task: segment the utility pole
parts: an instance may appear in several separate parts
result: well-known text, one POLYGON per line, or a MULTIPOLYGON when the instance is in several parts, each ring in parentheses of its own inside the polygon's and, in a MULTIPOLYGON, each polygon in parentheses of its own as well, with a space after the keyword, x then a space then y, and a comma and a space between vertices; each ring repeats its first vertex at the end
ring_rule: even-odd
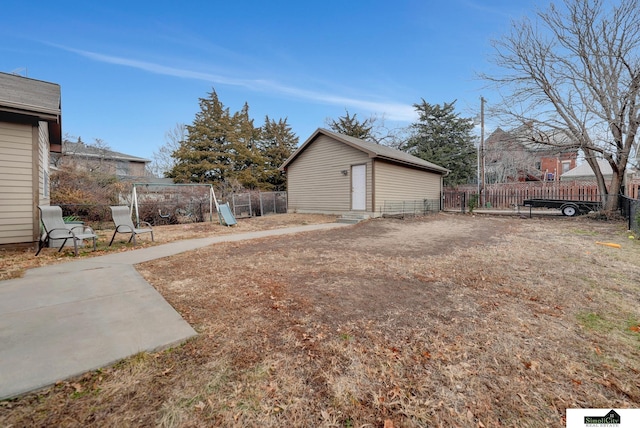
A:
POLYGON ((481 96, 481 113, 480 111, 481 119, 481 134, 480 138, 479 163, 480 176, 479 185, 479 206, 484 207, 485 203, 484 199, 485 187, 485 165, 484 142, 484 130, 485 126, 484 113, 484 109, 485 99, 481 96))

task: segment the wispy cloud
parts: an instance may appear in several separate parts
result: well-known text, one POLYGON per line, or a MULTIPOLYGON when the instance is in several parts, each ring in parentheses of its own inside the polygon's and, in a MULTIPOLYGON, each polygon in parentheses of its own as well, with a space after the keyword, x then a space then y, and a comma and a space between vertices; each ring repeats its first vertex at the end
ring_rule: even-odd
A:
POLYGON ((242 87, 250 90, 280 94, 317 103, 322 103, 362 109, 374 113, 384 114, 389 120, 412 122, 416 119, 416 112, 412 106, 400 103, 372 101, 347 97, 303 89, 298 87, 288 86, 267 79, 239 79, 218 74, 202 72, 179 68, 143 61, 82 50, 58 45, 54 47, 71 52, 95 61, 123 66, 138 69, 152 73, 189 79, 195 79, 217 84, 242 87))

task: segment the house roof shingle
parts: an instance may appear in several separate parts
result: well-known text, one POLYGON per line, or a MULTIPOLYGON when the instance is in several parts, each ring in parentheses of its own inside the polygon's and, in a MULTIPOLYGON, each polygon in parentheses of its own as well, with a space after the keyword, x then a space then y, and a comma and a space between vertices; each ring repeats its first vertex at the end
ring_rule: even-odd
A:
MULTIPOLYGON (((589 164, 586 162, 561 175, 561 178, 592 177, 595 178, 595 174, 589 164)), ((599 166, 600 170, 604 176, 610 176, 613 172, 613 171, 610 165, 606 160, 602 159, 597 159, 596 161, 599 166)))
POLYGON ((65 141, 63 145, 63 153, 69 155, 73 155, 90 158, 97 158, 128 161, 149 163, 151 161, 147 159, 129 155, 106 149, 85 144, 81 142, 80 143, 76 143, 65 141))
POLYGON ((61 90, 59 85, 52 83, 0 72, 0 108, 5 111, 35 116, 42 120, 57 121, 61 113, 61 90))

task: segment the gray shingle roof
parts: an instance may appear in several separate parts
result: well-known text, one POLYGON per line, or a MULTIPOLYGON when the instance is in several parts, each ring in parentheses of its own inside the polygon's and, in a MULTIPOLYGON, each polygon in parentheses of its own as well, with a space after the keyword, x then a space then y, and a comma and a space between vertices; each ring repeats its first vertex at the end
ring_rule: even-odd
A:
POLYGON ((63 153, 67 155, 72 155, 90 158, 92 157, 99 158, 117 160, 122 160, 140 162, 148 163, 152 161, 147 159, 129 155, 114 151, 82 143, 76 143, 65 141, 63 145, 63 153))
POLYGON ((60 85, 6 73, 0 73, 0 109, 13 112, 38 116, 42 119, 57 119, 61 113, 61 92, 60 85))
POLYGON ((386 146, 370 142, 324 129, 319 127, 283 164, 279 169, 283 170, 320 134, 326 135, 352 147, 368 154, 370 158, 374 158, 383 159, 392 162, 406 165, 443 174, 449 173, 448 169, 393 148, 386 146))
MULTIPOLYGON (((594 177, 595 179, 595 174, 589 164, 586 162, 561 175, 561 178, 589 177, 594 177)), ((597 159, 597 164, 598 164, 603 175, 610 176, 613 172, 613 171, 610 165, 606 160, 602 159, 597 159)))

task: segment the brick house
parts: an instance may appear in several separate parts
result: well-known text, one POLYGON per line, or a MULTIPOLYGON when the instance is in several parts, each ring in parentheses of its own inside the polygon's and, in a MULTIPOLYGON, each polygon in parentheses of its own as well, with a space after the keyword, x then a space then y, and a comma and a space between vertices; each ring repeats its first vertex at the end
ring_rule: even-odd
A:
MULTIPOLYGON (((532 128, 526 125, 507 132, 498 127, 485 141, 485 175, 487 183, 494 183, 534 181, 558 181, 561 175, 576 167, 578 149, 563 149, 535 143, 532 134, 532 128)), ((563 135, 554 137, 558 140, 567 137, 563 135)))

